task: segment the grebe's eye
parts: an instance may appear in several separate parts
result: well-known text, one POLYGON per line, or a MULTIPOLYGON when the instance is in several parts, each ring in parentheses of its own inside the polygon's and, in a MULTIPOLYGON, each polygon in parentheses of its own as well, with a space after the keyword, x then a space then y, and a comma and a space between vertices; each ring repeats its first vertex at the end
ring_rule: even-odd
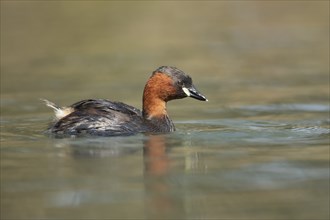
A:
POLYGON ((183 81, 182 80, 178 80, 178 84, 181 86, 183 86, 183 81))

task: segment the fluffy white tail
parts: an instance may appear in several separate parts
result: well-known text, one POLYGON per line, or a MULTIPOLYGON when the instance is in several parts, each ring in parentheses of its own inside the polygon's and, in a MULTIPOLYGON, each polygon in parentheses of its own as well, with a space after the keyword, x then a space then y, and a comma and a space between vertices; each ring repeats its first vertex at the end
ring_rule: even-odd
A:
POLYGON ((58 119, 60 119, 66 116, 74 111, 73 108, 69 107, 63 107, 63 108, 58 106, 54 103, 49 101, 50 100, 43 99, 41 98, 40 100, 45 102, 46 105, 54 110, 55 116, 58 119))

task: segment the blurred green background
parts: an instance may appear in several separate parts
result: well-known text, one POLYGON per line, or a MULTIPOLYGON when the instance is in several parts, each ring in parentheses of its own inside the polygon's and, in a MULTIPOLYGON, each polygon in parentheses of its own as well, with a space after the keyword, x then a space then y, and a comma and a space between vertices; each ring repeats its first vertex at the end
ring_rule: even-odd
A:
POLYGON ((98 97, 126 101, 139 107, 144 83, 154 69, 162 65, 172 65, 180 68, 192 76, 196 85, 211 101, 207 108, 222 105, 232 105, 249 103, 308 102, 313 101, 324 102, 328 99, 329 47, 329 1, 154 1, 5 1, 1 1, 1 96, 6 112, 15 110, 12 105, 30 103, 32 109, 39 101, 40 96, 65 104, 70 104, 79 99, 98 97))

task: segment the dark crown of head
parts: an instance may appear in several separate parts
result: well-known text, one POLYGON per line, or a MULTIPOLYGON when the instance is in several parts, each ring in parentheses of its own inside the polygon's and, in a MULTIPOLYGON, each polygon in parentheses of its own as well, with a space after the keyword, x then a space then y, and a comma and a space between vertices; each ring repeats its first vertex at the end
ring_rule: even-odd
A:
POLYGON ((153 75, 158 72, 160 72, 166 74, 175 79, 186 79, 184 78, 190 79, 190 77, 185 73, 181 70, 175 67, 167 66, 162 66, 158 68, 153 72, 153 75))

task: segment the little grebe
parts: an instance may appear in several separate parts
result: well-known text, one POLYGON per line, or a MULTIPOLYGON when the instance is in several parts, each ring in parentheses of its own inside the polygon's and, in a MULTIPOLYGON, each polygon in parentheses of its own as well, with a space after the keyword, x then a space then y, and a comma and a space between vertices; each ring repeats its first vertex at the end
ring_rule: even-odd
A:
POLYGON ((143 132, 170 132, 175 130, 174 124, 169 117, 166 110, 166 103, 171 100, 191 97, 203 101, 207 101, 206 97, 199 92, 194 86, 190 77, 178 68, 166 66, 162 66, 155 70, 145 85, 143 96, 143 108, 142 112, 136 108, 120 102, 115 102, 102 99, 89 99, 78 102, 68 107, 59 107, 53 103, 45 100, 46 105, 54 109, 56 118, 55 122, 51 125, 47 131, 51 134, 58 135, 81 135, 85 134, 102 136, 127 135, 143 132))

